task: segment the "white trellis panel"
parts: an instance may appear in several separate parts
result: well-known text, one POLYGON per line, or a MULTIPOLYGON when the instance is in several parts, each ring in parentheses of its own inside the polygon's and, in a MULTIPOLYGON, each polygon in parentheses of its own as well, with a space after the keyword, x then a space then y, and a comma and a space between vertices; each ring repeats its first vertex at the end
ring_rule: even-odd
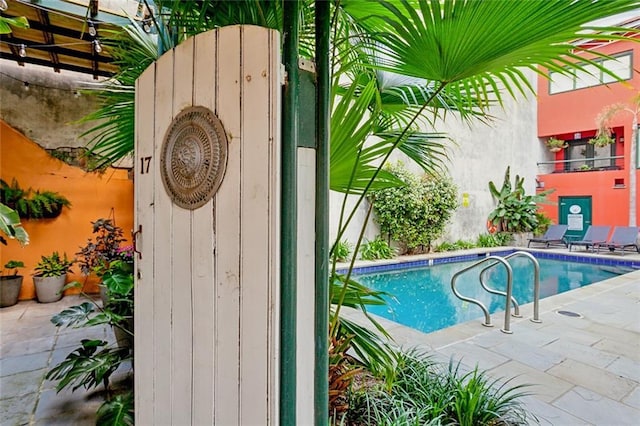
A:
POLYGON ((142 74, 136 84, 136 227, 143 227, 137 238, 137 248, 143 253, 137 264, 135 307, 135 375, 136 423, 143 425, 255 425, 278 424, 278 363, 279 261, 280 115, 279 36, 275 31, 253 26, 232 26, 200 34, 166 53, 142 74), (194 211, 177 206, 166 192, 160 175, 160 158, 163 139, 174 117, 189 106, 203 106, 214 112, 222 122, 229 142, 225 177, 213 199, 194 211))

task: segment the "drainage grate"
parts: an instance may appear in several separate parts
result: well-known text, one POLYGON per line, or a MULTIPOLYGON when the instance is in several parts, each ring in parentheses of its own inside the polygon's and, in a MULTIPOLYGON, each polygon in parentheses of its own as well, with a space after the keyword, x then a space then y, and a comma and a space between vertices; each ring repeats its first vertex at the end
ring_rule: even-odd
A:
POLYGON ((581 314, 574 312, 562 310, 556 311, 558 314, 570 317, 579 318, 583 318, 583 316, 581 314))

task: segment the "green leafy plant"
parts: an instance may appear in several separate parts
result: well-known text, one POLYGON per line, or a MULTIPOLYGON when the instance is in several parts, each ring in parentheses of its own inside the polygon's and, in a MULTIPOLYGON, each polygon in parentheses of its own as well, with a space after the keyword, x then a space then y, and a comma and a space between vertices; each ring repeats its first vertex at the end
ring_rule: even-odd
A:
POLYGON ((458 240, 454 243, 444 242, 440 244, 435 247, 434 251, 438 252, 451 251, 469 249, 476 247, 476 245, 474 242, 462 240, 458 240))
POLYGON ((14 260, 10 260, 6 263, 5 263, 4 267, 8 272, 2 275, 9 276, 17 276, 18 274, 18 268, 24 268, 25 266, 23 262, 21 261, 14 260), (11 270, 13 270, 12 274, 11 270))
POLYGON ((538 236, 542 236, 547 230, 552 223, 552 220, 542 212, 538 211, 536 214, 538 222, 538 223, 537 227, 533 230, 534 235, 538 236))
POLYGON ((105 389, 109 389, 109 380, 111 376, 118 368, 123 361, 130 358, 128 351, 117 348, 106 347, 107 342, 100 340, 81 339, 81 346, 68 355, 65 360, 47 372, 45 377, 50 380, 58 380, 56 387, 57 393, 68 386, 72 386, 72 392, 81 387, 89 389, 104 383, 105 389))
POLYGON ((387 241, 378 236, 374 240, 370 241, 365 241, 360 249, 360 255, 362 259, 366 260, 389 259, 394 258, 394 251, 389 245, 387 241))
POLYGON ((27 233, 22 226, 20 220, 19 214, 3 203, 0 203, 0 230, 4 235, 0 235, 0 243, 7 245, 7 241, 4 236, 8 237, 10 239, 16 239, 23 245, 27 245, 29 242, 29 238, 27 233))
POLYGON ((98 271, 102 268, 108 267, 109 263, 113 260, 119 260, 121 251, 120 244, 124 241, 122 228, 115 225, 112 220, 101 218, 92 223, 92 233, 95 234, 94 239, 88 239, 87 243, 76 254, 79 258, 80 267, 83 274, 88 275, 93 271, 98 271))
POLYGON ((35 276, 42 277, 52 277, 61 276, 71 271, 71 267, 75 262, 75 260, 69 260, 65 252, 62 259, 56 250, 49 256, 41 256, 41 260, 37 264, 35 268, 35 276))
POLYGON ((24 29, 29 28, 29 23, 27 18, 23 16, 19 17, 12 18, 3 16, 0 16, 0 34, 12 34, 12 27, 24 29))
POLYGON ((99 408, 97 412, 96 426, 134 426, 134 401, 133 392, 125 392, 124 394, 116 395, 112 398, 104 402, 99 408))
POLYGON ((379 223, 381 232, 390 236, 390 238, 406 246, 408 252, 413 252, 420 246, 425 246, 429 249, 432 241, 441 236, 445 227, 457 205, 457 189, 448 178, 428 176, 419 177, 411 173, 400 163, 387 167, 388 171, 396 176, 403 182, 402 186, 373 191, 370 197, 376 214, 375 219, 379 223))
POLYGON ((337 243, 332 255, 337 262, 346 262, 349 258, 352 252, 352 245, 348 241, 344 240, 337 243))
POLYGON ((559 139, 552 137, 545 141, 545 145, 550 149, 553 150, 557 150, 564 149, 568 147, 568 143, 564 140, 559 139))
POLYGON ((44 218, 52 218, 59 215, 63 207, 69 207, 72 205, 69 200, 56 192, 34 190, 30 188, 26 190, 22 189, 15 178, 8 184, 4 180, 0 180, 0 201, 18 213, 21 218, 37 219, 44 218))
POLYGON ((450 362, 446 367, 421 353, 398 353, 396 376, 389 389, 379 387, 373 391, 368 389, 354 392, 351 396, 350 409, 346 416, 352 424, 416 425, 420 424, 493 425, 504 425, 527 424, 538 421, 528 410, 521 399, 529 394, 524 391, 527 385, 509 386, 509 382, 491 378, 476 368, 466 373, 460 372, 460 364, 450 362))
POLYGON ((510 172, 510 167, 507 167, 502 186, 499 191, 493 181, 489 182, 489 187, 491 194, 497 202, 496 208, 490 213, 488 218, 492 223, 498 227, 499 231, 514 232, 529 232, 534 230, 538 225, 538 218, 536 214, 538 209, 537 203, 542 202, 547 202, 545 197, 554 190, 545 191, 534 195, 526 195, 524 187, 524 178, 521 178, 516 174, 513 186, 511 183, 510 172))

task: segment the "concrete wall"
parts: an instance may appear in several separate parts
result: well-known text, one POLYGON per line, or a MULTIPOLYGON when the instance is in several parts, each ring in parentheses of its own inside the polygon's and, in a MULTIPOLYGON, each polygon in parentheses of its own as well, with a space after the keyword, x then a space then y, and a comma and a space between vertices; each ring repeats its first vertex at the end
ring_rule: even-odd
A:
MULTIPOLYGON (((447 115, 446 121, 440 121, 434 130, 447 133, 455 143, 450 144, 450 161, 447 168, 458 189, 460 205, 446 229, 443 240, 454 241, 460 239, 475 240, 479 234, 486 233, 486 221, 495 204, 488 189, 489 180, 501 186, 507 166, 511 166, 512 177, 518 174, 525 177, 526 193, 535 194, 535 180, 538 169, 536 163, 539 158, 545 158, 549 154, 537 137, 537 119, 536 100, 533 94, 513 100, 505 93, 504 108, 496 107, 490 112, 494 118, 489 125, 476 121, 471 124, 464 123, 454 114, 447 115), (469 203, 468 207, 462 207, 462 196, 468 193, 469 203)), ((348 229, 343 238, 355 244, 366 214, 367 207, 366 203, 360 207, 352 225, 348 229)), ((335 240, 342 199, 341 194, 331 194, 331 241, 335 240)), ((369 222, 365 235, 370 240, 380 233, 376 224, 369 222)), ((533 71, 526 74, 535 89, 537 82, 533 71)), ((417 174, 421 171, 417 168, 412 168, 417 174)))
POLYGON ((53 69, 27 64, 23 68, 14 62, 3 60, 0 64, 0 118, 8 124, 42 147, 50 149, 62 147, 84 147, 88 139, 78 137, 95 124, 73 124, 91 111, 95 110, 97 105, 93 97, 85 95, 76 95, 77 89, 89 83, 95 83, 91 76, 63 70, 56 74, 53 69), (25 83, 29 83, 26 91, 25 83))

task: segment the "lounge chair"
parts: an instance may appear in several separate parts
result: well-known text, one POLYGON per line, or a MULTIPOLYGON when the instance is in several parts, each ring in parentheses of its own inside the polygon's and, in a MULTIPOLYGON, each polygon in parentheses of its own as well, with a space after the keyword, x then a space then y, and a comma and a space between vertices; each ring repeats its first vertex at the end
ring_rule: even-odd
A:
POLYGON ((620 250, 624 256, 625 248, 631 247, 635 248, 636 252, 640 253, 640 248, 638 244, 638 235, 640 231, 640 227, 630 226, 616 226, 610 239, 604 244, 601 246, 607 248, 611 251, 620 250))
POLYGON ((573 241, 569 241, 569 250, 572 251, 572 246, 577 245, 586 246, 587 251, 591 247, 592 249, 606 243, 609 232, 610 234, 611 227, 607 225, 603 226, 596 226, 590 225, 585 234, 582 240, 573 241))
POLYGON ((564 236, 567 230, 568 226, 564 224, 562 225, 557 224, 555 225, 550 225, 549 227, 543 236, 538 238, 532 238, 528 240, 528 247, 530 247, 531 243, 535 243, 544 244, 548 248, 551 244, 558 245, 560 244, 566 247, 567 245, 566 241, 564 240, 564 236))

